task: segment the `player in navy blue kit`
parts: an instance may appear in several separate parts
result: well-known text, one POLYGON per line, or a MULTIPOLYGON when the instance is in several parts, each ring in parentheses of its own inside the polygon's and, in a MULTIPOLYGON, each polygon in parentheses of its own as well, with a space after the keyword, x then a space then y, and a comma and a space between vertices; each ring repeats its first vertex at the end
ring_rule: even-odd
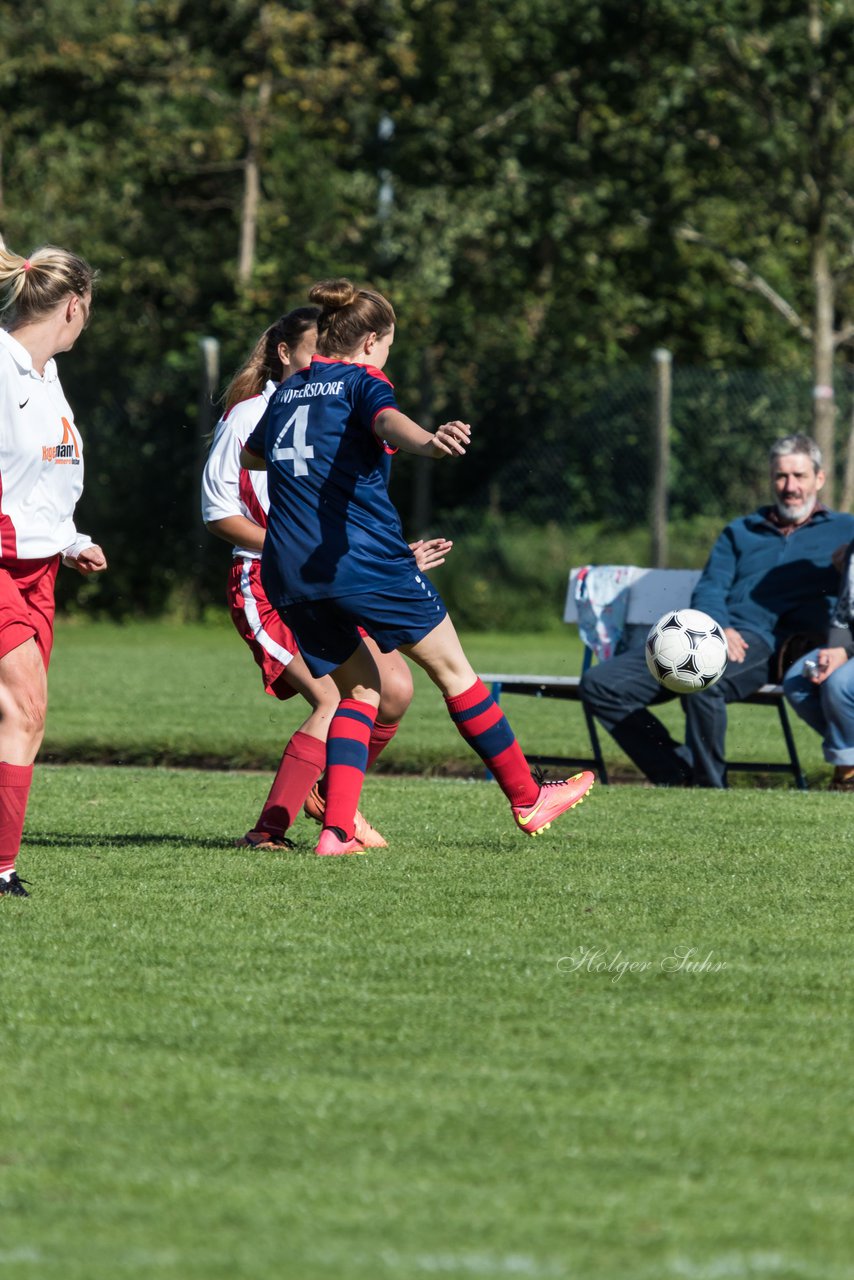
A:
POLYGON ((470 425, 453 420, 428 433, 398 409, 392 385, 382 371, 394 338, 395 312, 383 296, 342 279, 317 283, 308 296, 320 308, 318 350, 310 365, 282 383, 241 453, 241 465, 251 469, 267 468, 270 506, 260 574, 267 595, 296 635, 302 655, 314 675, 331 674, 342 697, 327 738, 328 788, 325 821, 316 850, 319 855, 362 853, 365 847, 354 835, 354 818, 364 777, 368 742, 379 702, 380 684, 375 661, 359 635, 359 625, 368 630, 384 653, 398 648, 422 667, 441 690, 460 733, 486 763, 509 800, 519 828, 533 836, 583 799, 595 781, 592 773, 584 772, 567 781, 539 784, 533 777, 506 718, 467 660, 443 601, 417 567, 386 489, 391 457, 397 449, 433 459, 463 456, 470 439, 470 425))
MULTIPOLYGON (((270 850, 292 847, 286 833, 303 805, 305 814, 322 825, 325 805, 326 734, 340 696, 331 677, 313 678, 300 655, 293 634, 267 599, 260 580, 260 563, 269 509, 266 472, 242 470, 238 464, 241 447, 261 418, 279 383, 309 364, 317 343, 317 307, 301 307, 281 317, 263 333, 246 363, 232 379, 225 394, 226 412, 216 429, 202 477, 202 514, 209 531, 233 544, 233 559, 228 581, 228 598, 232 620, 260 667, 266 692, 283 701, 298 693, 306 699, 311 712, 288 741, 264 806, 253 827, 236 844, 270 850)), ((383 695, 369 745, 368 764, 370 768, 394 737, 414 692, 408 663, 396 653, 382 654, 373 646, 372 651, 380 669, 383 695)), ((453 543, 437 538, 411 544, 419 564, 426 569, 441 564, 453 543)), ((356 810, 355 835, 365 847, 386 847, 385 838, 356 810)))

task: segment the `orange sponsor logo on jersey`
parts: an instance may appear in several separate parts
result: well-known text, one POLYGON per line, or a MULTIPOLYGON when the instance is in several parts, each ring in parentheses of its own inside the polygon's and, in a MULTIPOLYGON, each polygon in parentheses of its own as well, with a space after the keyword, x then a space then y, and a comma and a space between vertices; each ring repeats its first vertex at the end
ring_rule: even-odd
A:
POLYGON ((63 436, 60 444, 52 446, 42 446, 43 461, 50 461, 60 464, 66 464, 79 465, 80 459, 80 452, 78 440, 70 424, 65 417, 62 418, 63 436))

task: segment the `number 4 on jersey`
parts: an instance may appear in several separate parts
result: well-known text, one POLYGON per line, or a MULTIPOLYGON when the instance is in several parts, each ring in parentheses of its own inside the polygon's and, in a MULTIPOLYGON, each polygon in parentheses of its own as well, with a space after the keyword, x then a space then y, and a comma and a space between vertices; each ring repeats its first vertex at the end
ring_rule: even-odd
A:
POLYGON ((285 424, 275 442, 271 455, 272 461, 294 461, 294 476, 304 476, 308 474, 307 460, 314 458, 314 448, 306 443, 309 409, 309 405, 300 405, 285 424), (283 446, 283 441, 293 426, 293 441, 291 446, 283 446))

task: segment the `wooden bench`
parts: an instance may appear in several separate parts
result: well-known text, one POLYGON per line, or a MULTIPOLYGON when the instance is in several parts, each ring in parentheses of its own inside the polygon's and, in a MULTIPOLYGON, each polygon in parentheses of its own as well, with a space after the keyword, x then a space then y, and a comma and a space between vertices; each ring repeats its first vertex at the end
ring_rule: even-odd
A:
MULTIPOLYGON (((625 622, 627 639, 637 644, 651 625, 668 610, 687 606, 700 571, 633 568, 629 586, 625 622)), ((578 676, 554 676, 533 674, 481 673, 480 678, 489 685, 497 702, 505 694, 553 698, 581 703, 580 678, 594 660, 594 652, 585 644, 581 672, 578 676)), ((768 683, 740 703, 777 707, 788 761, 755 762, 751 761, 727 761, 727 770, 757 773, 791 773, 799 790, 807 790, 807 782, 800 764, 781 685, 768 683)), ((601 748, 599 732, 592 714, 582 702, 591 751, 589 756, 553 756, 525 755, 531 764, 595 768, 602 783, 608 784, 607 769, 601 748)), ((567 624, 577 624, 578 618, 575 596, 575 582, 580 570, 574 567, 570 574, 563 619, 567 624)))

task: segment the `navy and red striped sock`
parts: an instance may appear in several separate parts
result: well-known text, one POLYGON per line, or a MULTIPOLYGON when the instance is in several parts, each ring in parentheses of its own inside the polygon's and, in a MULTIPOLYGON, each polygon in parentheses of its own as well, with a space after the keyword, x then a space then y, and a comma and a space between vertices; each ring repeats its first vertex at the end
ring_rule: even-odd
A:
POLYGON ((461 735, 478 754, 493 774, 512 806, 533 804, 540 790, 532 776, 530 768, 506 718, 487 687, 478 679, 468 690, 459 695, 445 699, 449 712, 461 735))
POLYGON ((323 826, 334 826, 343 830, 347 839, 352 839, 354 832, 354 817, 358 804, 368 760, 368 749, 377 711, 371 704, 355 699, 342 699, 331 723, 326 746, 326 807, 323 826))

